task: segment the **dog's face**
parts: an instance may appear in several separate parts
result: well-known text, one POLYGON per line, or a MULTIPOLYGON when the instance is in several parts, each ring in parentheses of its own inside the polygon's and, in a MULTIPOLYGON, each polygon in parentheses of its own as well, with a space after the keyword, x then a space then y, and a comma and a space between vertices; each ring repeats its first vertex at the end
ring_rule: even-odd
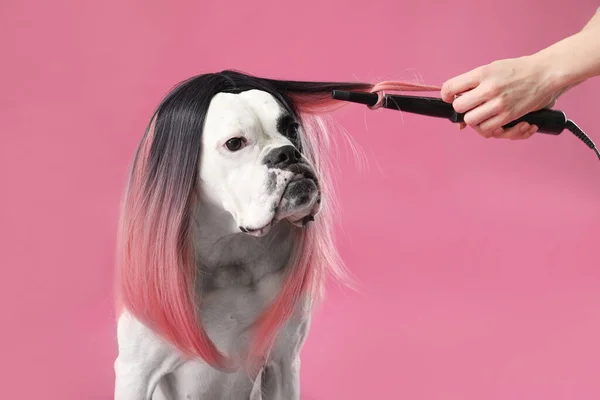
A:
POLYGON ((213 97, 207 113, 203 133, 199 185, 204 198, 231 214, 235 224, 231 230, 241 231, 254 236, 262 236, 268 233, 274 224, 285 219, 298 226, 303 226, 318 213, 321 201, 319 183, 313 167, 303 155, 300 142, 301 126, 270 94, 257 90, 250 90, 238 94, 220 93, 213 97))

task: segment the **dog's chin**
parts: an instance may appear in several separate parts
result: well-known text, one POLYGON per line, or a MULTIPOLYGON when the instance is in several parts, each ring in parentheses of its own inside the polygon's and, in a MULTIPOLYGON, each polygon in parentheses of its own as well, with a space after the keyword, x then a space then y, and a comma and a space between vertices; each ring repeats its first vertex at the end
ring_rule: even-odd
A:
POLYGON ((298 227, 304 227, 314 220, 320 209, 321 198, 320 197, 320 191, 316 180, 303 176, 299 176, 291 180, 287 186, 281 192, 277 206, 269 210, 270 216, 268 223, 258 228, 240 228, 241 231, 251 236, 260 237, 267 235, 277 223, 285 220, 298 227))

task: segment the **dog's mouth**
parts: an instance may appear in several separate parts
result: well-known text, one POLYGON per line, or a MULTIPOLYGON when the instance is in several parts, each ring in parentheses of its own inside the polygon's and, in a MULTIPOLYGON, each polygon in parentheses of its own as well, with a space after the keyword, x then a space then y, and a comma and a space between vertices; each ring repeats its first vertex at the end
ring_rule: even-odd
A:
POLYGON ((274 209, 273 216, 268 223, 263 226, 258 228, 240 227, 241 231, 255 237, 260 237, 269 233, 273 226, 283 219, 288 219, 290 223, 298 227, 304 227, 309 223, 315 220, 316 210, 320 204, 320 192, 319 183, 315 175, 308 166, 301 164, 295 164, 285 169, 294 173, 282 191, 277 202, 277 207, 274 209), (311 208, 309 208, 311 201, 313 203, 311 208), (294 213, 295 207, 298 209, 294 213))
POLYGON ((298 179, 307 179, 312 180, 317 187, 319 186, 318 181, 315 175, 312 170, 307 164, 299 163, 290 165, 288 168, 284 169, 295 174, 293 178, 291 179, 290 183, 298 179))

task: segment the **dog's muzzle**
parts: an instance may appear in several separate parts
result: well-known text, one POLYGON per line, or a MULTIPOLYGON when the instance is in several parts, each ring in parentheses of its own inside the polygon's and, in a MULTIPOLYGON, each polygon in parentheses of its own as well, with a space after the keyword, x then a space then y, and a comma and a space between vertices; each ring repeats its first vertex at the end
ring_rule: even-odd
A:
POLYGON ((311 166, 303 159, 302 154, 293 146, 287 145, 270 150, 264 158, 263 162, 269 170, 269 181, 267 185, 267 192, 271 192, 278 199, 272 211, 273 215, 272 221, 264 227, 253 229, 246 227, 240 227, 240 231, 256 236, 264 236, 274 224, 284 219, 297 226, 302 227, 314 220, 320 209, 321 195, 319 182, 311 166))

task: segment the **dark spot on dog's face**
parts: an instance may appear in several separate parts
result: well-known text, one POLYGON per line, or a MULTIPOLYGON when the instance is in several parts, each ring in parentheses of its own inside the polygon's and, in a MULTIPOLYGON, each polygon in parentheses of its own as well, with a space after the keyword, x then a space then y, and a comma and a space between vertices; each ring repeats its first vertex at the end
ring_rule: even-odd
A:
POLYGON ((274 171, 270 171, 269 174, 267 184, 267 194, 271 194, 275 191, 277 183, 277 175, 274 171))
POLYGON ((317 189, 315 182, 309 179, 303 179, 294 181, 288 185, 287 189, 283 197, 287 200, 285 208, 286 211, 300 206, 303 206, 310 202, 311 196, 317 189))
POLYGON ((298 199, 298 205, 303 205, 309 202, 309 196, 305 194, 302 194, 298 199))

